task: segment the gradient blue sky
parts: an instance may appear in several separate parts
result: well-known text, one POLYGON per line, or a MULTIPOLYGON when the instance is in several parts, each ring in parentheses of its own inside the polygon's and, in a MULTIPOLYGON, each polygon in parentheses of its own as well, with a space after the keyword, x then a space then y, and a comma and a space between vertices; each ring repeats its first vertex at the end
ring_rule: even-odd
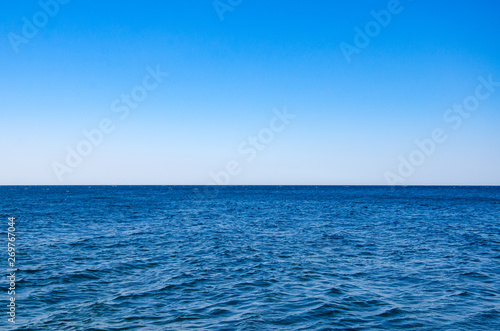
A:
POLYGON ((210 171, 219 172, 232 158, 240 163, 242 173, 231 177, 231 184, 387 184, 384 174, 388 171, 396 173, 400 156, 406 157, 416 148, 414 140, 429 138, 435 128, 443 128, 449 136, 404 183, 413 184, 500 185, 500 87, 455 131, 442 118, 447 109, 474 93, 480 75, 500 82, 500 3, 496 1, 458 1, 401 0, 402 10, 348 64, 339 46, 342 42, 353 44, 356 26, 363 28, 372 18, 369 11, 386 9, 388 1, 244 1, 220 20, 211 1, 89 1, 74 0, 66 4, 16 53, 9 42, 9 33, 22 34, 23 16, 30 20, 41 9, 37 1, 3 2, 1 11, 0 84, 0 184, 206 184, 211 182, 210 171), (67 146, 74 148, 84 137, 81 130, 97 128, 102 118, 113 119, 116 129, 60 183, 51 165, 55 161, 64 163, 67 146), (142 82, 147 66, 158 66, 170 74, 123 122, 111 110, 111 102, 142 82), (251 163, 236 151, 240 144, 266 127, 277 109, 285 108, 297 116, 251 163))

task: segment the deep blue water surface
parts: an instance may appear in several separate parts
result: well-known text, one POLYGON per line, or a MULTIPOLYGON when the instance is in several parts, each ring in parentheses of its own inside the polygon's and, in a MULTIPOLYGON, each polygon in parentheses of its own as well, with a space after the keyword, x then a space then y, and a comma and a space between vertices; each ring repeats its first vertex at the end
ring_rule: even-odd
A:
POLYGON ((500 330, 500 187, 341 187, 288 186, 278 187, 223 187, 217 192, 201 187, 136 186, 41 187, 0 187, 0 239, 2 271, 7 269, 7 217, 16 216, 17 254, 16 326, 7 322, 7 270, 2 274, 0 329, 37 330, 340 330, 400 329, 423 330, 500 330))

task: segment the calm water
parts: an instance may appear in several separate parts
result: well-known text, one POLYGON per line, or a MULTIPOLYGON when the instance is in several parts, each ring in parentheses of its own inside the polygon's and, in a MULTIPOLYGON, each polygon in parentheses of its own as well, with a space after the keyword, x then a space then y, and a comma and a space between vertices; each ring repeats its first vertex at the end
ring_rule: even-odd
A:
POLYGON ((211 330, 334 330, 338 329, 487 330, 500 329, 500 187, 413 187, 392 189, 384 187, 223 187, 217 194, 202 187, 102 187, 87 187, 0 187, 1 241, 3 270, 7 269, 7 216, 16 216, 17 256, 16 327, 7 322, 7 271, 2 277, 2 308, 0 329, 39 330, 172 330, 194 329, 211 330))

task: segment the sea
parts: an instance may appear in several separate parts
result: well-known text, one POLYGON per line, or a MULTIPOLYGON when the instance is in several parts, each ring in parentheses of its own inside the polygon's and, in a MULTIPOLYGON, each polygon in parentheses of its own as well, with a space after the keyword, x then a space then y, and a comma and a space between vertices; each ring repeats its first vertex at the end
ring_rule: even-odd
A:
POLYGON ((0 191, 0 224, 1 298, 0 330, 391 330, 500 330, 500 187, 411 186, 407 187, 366 186, 1 186, 0 191), (13 275, 15 294, 9 294, 13 275), (15 303, 13 318, 11 301, 15 303))

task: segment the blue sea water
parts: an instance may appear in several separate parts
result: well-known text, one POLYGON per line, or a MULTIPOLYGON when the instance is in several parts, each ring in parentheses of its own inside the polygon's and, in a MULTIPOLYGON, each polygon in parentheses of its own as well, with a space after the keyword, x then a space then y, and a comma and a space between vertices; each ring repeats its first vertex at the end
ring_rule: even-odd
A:
POLYGON ((7 270, 2 276, 2 307, 0 329, 17 330, 367 330, 376 329, 445 330, 500 330, 500 187, 444 187, 244 186, 213 187, 175 186, 0 186, 0 226, 3 270, 7 269, 7 217, 16 217, 16 325, 8 322, 7 270))

